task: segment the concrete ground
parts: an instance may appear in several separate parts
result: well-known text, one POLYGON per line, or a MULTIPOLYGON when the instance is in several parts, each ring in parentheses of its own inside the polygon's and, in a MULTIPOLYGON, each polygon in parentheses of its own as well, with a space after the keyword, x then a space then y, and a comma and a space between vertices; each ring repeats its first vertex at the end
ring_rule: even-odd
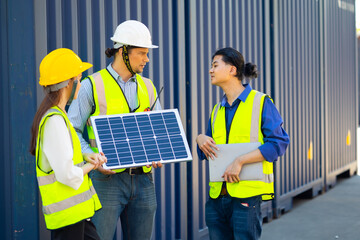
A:
MULTIPOLYGON (((360 240, 360 176, 356 175, 347 179, 338 179, 337 183, 334 188, 312 199, 304 200, 294 199, 294 203, 293 208, 278 219, 274 219, 268 223, 263 224, 262 240, 329 240, 333 239, 350 240, 360 240)), ((358 156, 358 174, 360 174, 360 142, 359 138, 357 142, 358 156)), ((358 129, 358 138, 360 135, 360 129, 358 129)))
POLYGON ((295 200, 293 209, 283 215, 278 219, 274 219, 268 223, 263 224, 262 240, 327 240, 331 239, 356 240, 360 240, 360 176, 356 175, 350 178, 339 180, 335 187, 327 192, 312 199, 304 200, 295 200))

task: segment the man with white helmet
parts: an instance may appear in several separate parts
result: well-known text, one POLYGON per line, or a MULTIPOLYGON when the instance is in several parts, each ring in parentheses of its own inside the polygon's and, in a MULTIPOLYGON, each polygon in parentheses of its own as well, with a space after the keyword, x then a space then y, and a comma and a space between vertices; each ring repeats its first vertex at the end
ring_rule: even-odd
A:
MULTIPOLYGON (((158 48, 152 44, 150 32, 145 25, 137 21, 130 20, 122 23, 116 29, 114 35, 111 39, 114 43, 113 48, 105 50, 107 57, 114 57, 114 61, 105 68, 83 80, 78 97, 71 105, 69 109, 69 118, 77 132, 81 142, 82 152, 89 153, 98 151, 95 141, 94 133, 88 119, 92 116, 148 111, 155 103, 155 110, 161 110, 160 102, 155 102, 157 93, 152 81, 139 75, 143 70, 149 59, 147 55, 150 48, 158 48), (89 141, 81 137, 86 124, 89 141)), ((94 186, 97 192, 103 208, 94 215, 93 221, 102 240, 113 239, 119 216, 121 221, 124 239, 150 239, 157 205, 154 184, 150 165, 137 168, 113 170, 107 170, 101 167, 91 175, 94 186)), ((153 168, 162 167, 162 163, 152 163, 153 168)))

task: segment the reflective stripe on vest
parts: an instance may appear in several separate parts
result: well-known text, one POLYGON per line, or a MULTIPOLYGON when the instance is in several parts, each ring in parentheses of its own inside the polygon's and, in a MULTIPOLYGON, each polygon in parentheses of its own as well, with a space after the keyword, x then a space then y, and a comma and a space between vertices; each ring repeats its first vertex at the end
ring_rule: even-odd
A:
POLYGON ((40 122, 36 150, 36 170, 40 193, 42 198, 43 207, 43 211, 47 228, 50 229, 56 229, 73 224, 93 216, 95 211, 101 208, 100 202, 90 179, 86 173, 83 177, 83 181, 78 189, 76 190, 57 181, 53 171, 48 172, 44 172, 39 164, 42 155, 40 142, 43 138, 43 129, 48 117, 52 116, 56 114, 62 116, 69 130, 72 143, 73 153, 73 164, 79 167, 84 165, 80 142, 75 131, 65 113, 63 113, 58 107, 53 107, 46 113, 40 122))
MULTIPOLYGON (((43 176, 38 176, 37 178, 39 187, 40 186, 41 186, 54 183, 55 181, 56 183, 56 178, 54 172, 51 173, 51 174, 43 176)), ((81 167, 85 165, 85 162, 82 162, 78 164, 74 164, 76 165, 74 166, 81 167)))
POLYGON ((83 202, 90 200, 96 193, 96 192, 93 186, 90 186, 89 190, 86 191, 72 197, 66 199, 62 201, 58 202, 45 206, 43 206, 43 213, 48 215, 56 213, 72 207, 83 202))
MULTIPOLYGON (((94 113, 90 116, 106 115, 126 113, 130 112, 128 103, 121 88, 113 77, 106 68, 88 77, 92 83, 95 109, 94 113)), ((142 77, 136 73, 137 89, 137 95, 139 103, 139 108, 134 112, 142 112, 153 104, 156 98, 156 91, 154 86, 150 79, 142 77)), ((94 152, 98 152, 98 151, 92 126, 89 118, 86 124, 88 133, 89 141, 90 146, 94 152)), ((144 172, 150 172, 151 168, 144 166, 143 169, 144 172)), ((126 170, 124 169, 117 169, 113 171, 120 172, 126 170)))
MULTIPOLYGON (((245 102, 240 102, 233 119, 230 129, 228 143, 261 142, 263 145, 263 136, 261 130, 261 114, 265 95, 252 89, 245 102)), ((239 198, 245 198, 258 195, 262 195, 263 200, 268 200, 273 199, 274 188, 273 185, 274 179, 272 162, 262 161, 263 171, 263 179, 260 181, 241 181, 237 183, 226 183, 228 192, 231 196, 239 198)), ((219 103, 214 107, 211 118, 212 135, 217 145, 218 144, 226 144, 226 134, 225 107, 221 107, 221 103, 219 103)), ((220 194, 222 182, 210 182, 210 197, 217 198, 220 194)))
POLYGON ((94 139, 89 139, 89 144, 91 147, 92 148, 97 148, 96 140, 94 139))

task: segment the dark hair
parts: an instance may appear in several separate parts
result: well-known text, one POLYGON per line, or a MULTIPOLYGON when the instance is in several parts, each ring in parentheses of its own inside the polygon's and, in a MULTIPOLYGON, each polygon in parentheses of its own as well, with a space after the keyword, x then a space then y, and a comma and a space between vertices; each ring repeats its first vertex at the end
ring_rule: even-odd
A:
POLYGON ((229 47, 225 48, 223 48, 216 51, 214 55, 212 57, 213 60, 215 56, 222 56, 222 60, 226 63, 236 67, 237 71, 236 76, 239 80, 243 80, 244 77, 251 78, 257 78, 258 74, 257 67, 256 65, 252 63, 248 63, 244 64, 244 58, 241 53, 234 49, 229 47))
MULTIPOLYGON (((116 49, 114 48, 107 48, 105 51, 106 56, 109 58, 112 58, 110 57, 115 56, 115 54, 119 51, 121 47, 116 49)), ((127 49, 130 54, 131 49, 138 48, 140 47, 132 46, 127 46, 127 49)))
POLYGON ((39 128, 40 122, 43 116, 52 106, 56 106, 60 101, 61 93, 60 95, 61 90, 60 88, 60 90, 53 92, 47 93, 40 105, 34 117, 31 130, 31 137, 29 151, 31 154, 35 156, 36 147, 39 128))
POLYGON ((105 51, 106 56, 109 58, 110 58, 116 54, 116 52, 120 49, 109 48, 108 47, 105 51))

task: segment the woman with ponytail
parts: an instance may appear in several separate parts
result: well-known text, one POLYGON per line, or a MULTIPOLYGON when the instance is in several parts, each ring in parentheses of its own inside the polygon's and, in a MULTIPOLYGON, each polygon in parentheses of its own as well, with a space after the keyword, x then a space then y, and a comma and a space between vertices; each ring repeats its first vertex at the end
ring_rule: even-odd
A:
POLYGON ((212 66, 210 70, 211 84, 221 87, 225 94, 219 103, 214 106, 206 134, 199 134, 197 139, 199 159, 207 159, 211 161, 216 157, 219 150, 217 144, 232 144, 258 142, 260 146, 255 150, 243 155, 238 154, 231 164, 226 167, 222 182, 210 182, 209 199, 206 204, 205 211, 206 221, 209 231, 210 239, 239 239, 243 240, 260 238, 262 226, 261 207, 261 202, 274 199, 273 164, 279 156, 283 155, 289 142, 289 137, 282 127, 283 122, 281 117, 269 96, 252 89, 249 84, 243 85, 242 81, 244 77, 252 79, 257 77, 258 73, 255 65, 251 63, 244 63, 244 58, 238 51, 232 48, 224 48, 217 51, 212 58, 212 66), (261 163, 259 170, 263 178, 254 180, 240 179, 239 174, 246 164, 261 163))
POLYGON ((51 231, 51 239, 100 239, 90 219, 101 206, 100 202, 88 174, 92 170, 102 165, 107 159, 101 154, 82 154, 80 142, 74 129, 67 116, 65 106, 77 97, 80 86, 80 80, 83 72, 93 66, 89 63, 83 62, 72 50, 61 48, 53 51, 44 58, 40 65, 40 85, 44 87, 46 95, 34 117, 31 133, 30 153, 36 157, 36 173, 43 206, 43 211, 47 228, 51 231))

